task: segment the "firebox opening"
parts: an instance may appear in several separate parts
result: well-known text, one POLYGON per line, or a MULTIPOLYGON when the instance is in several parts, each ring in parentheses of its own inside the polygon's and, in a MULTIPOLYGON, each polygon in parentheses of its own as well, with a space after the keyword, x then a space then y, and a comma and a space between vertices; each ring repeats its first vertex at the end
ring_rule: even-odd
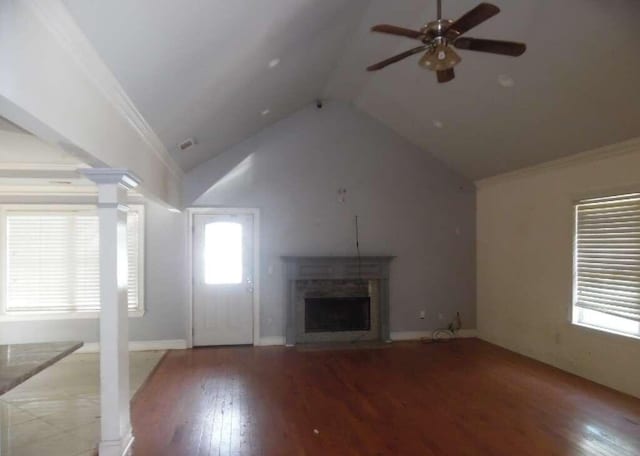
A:
POLYGON ((370 306, 371 302, 370 297, 341 297, 305 298, 305 333, 321 332, 360 331, 368 331, 371 329, 370 306))

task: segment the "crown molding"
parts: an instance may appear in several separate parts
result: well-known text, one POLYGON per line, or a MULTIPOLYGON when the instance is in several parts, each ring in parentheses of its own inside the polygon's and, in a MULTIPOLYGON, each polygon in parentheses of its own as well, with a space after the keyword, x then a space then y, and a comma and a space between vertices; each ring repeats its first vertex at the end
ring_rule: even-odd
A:
POLYGON ((547 171, 566 168, 577 165, 640 152, 640 137, 586 151, 558 159, 527 167, 517 170, 482 179, 475 181, 476 188, 482 188, 508 181, 539 174, 547 171))
POLYGON ((100 91, 108 102, 114 107, 127 123, 149 146, 158 159, 178 178, 183 178, 184 172, 171 156, 162 142, 138 110, 119 82, 97 53, 75 21, 64 4, 59 0, 24 0, 25 4, 39 17, 42 23, 58 40, 60 44, 79 65, 87 76, 100 91))

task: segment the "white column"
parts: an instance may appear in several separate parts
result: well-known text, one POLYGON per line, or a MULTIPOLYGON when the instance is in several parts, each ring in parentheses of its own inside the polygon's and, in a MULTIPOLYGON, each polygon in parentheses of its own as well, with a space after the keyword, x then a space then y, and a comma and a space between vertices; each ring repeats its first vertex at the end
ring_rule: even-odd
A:
POLYGON ((101 307, 100 320, 100 377, 101 399, 101 439, 99 447, 99 456, 121 456, 127 453, 133 442, 133 435, 130 418, 129 355, 128 347, 127 264, 127 191, 137 186, 140 181, 136 176, 126 170, 109 168, 105 169, 81 169, 83 174, 97 184, 98 196, 101 307))

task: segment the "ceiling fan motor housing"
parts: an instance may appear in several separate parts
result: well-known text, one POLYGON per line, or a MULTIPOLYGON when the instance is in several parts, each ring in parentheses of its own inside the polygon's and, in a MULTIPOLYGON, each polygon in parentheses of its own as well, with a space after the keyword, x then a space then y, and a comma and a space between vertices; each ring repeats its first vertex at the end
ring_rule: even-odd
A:
POLYGON ((433 21, 429 22, 421 28, 421 32, 424 34, 424 38, 422 40, 425 44, 429 44, 436 37, 444 37, 445 32, 447 31, 453 22, 452 20, 444 19, 440 19, 433 21))

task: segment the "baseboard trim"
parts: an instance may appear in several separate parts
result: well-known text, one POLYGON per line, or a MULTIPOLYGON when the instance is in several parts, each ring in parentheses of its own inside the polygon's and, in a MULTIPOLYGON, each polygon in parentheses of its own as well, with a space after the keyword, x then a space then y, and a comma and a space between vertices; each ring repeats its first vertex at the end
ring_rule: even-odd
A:
POLYGON ((134 437, 131 430, 129 430, 124 438, 120 440, 112 441, 100 441, 98 448, 98 453, 102 456, 102 455, 109 456, 128 456, 133 445, 134 441, 134 437))
MULTIPOLYGON (((431 338, 433 331, 396 331, 391 333, 391 341, 404 341, 419 340, 422 338, 431 338)), ((262 337, 256 345, 257 346, 280 346, 285 345, 285 338, 282 336, 274 336, 270 337, 262 337)), ((462 329, 456 333, 456 337, 461 338, 474 338, 478 337, 478 333, 476 329, 462 329)))
MULTIPOLYGON (((426 331, 391 331, 391 341, 404 341, 419 340, 423 338, 431 338, 433 331, 430 330, 426 331)), ((462 329, 456 333, 456 337, 461 338, 477 338, 477 329, 462 329)))
POLYGON ((285 338, 282 336, 273 336, 269 337, 262 337, 256 345, 261 346, 278 346, 285 345, 285 338))
MULTIPOLYGON (((147 351, 160 350, 183 349, 187 349, 187 344, 185 340, 153 340, 149 341, 129 341, 129 351, 147 351)), ((98 342, 94 342, 92 343, 86 343, 75 353, 96 353, 100 351, 98 342)))

